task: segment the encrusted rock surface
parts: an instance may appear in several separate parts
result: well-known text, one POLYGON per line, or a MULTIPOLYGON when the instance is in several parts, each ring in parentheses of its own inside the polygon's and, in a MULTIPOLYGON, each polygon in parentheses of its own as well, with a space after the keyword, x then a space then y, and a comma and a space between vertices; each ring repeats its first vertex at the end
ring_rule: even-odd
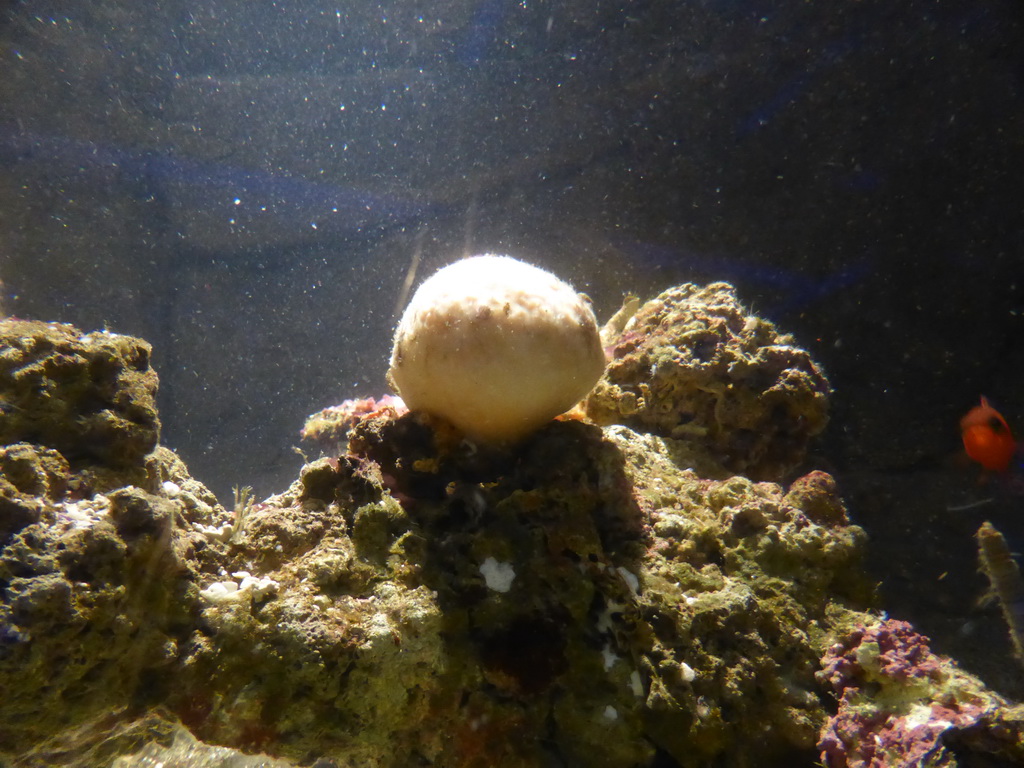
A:
POLYGON ((737 300, 734 288, 724 282, 701 287, 689 283, 666 291, 640 307, 609 350, 611 359, 604 375, 585 403, 587 415, 600 425, 623 424, 639 430, 691 441, 718 458, 728 470, 756 479, 779 480, 798 467, 804 457, 809 439, 821 432, 827 424, 829 385, 823 373, 805 350, 796 346, 792 337, 779 333, 773 324, 750 313, 737 300))
POLYGON ((183 464, 169 450, 158 448, 146 459, 149 480, 142 487, 131 485, 85 498, 72 496, 66 489, 75 486, 76 477, 53 450, 20 443, 3 449, 1 487, 8 489, 27 474, 50 479, 47 493, 30 496, 21 491, 5 495, 3 519, 10 523, 0 544, 0 688, 0 750, 18 752, 102 712, 122 709, 174 664, 199 615, 197 581, 203 558, 194 548, 206 540, 188 527, 226 515, 209 493, 188 476, 183 464), (15 475, 9 471, 11 454, 17 455, 15 475))
MULTIPOLYGON (((872 591, 858 567, 865 535, 849 520, 831 476, 813 471, 785 487, 732 475, 705 443, 572 420, 554 421, 513 449, 479 448, 393 401, 355 409, 329 431, 352 427, 339 451, 307 464, 288 490, 257 504, 238 492, 234 511, 222 508, 171 451, 155 446, 126 465, 124 451, 86 453, 23 431, 0 454, 0 762, 18 768, 42 766, 153 765, 167 759, 180 766, 296 764, 353 768, 586 766, 592 768, 812 765, 834 704, 819 661, 838 639, 875 618, 849 609, 870 604, 872 591), (205 745, 268 755, 252 758, 205 745)), ((14 376, 6 378, 0 396, 25 411, 44 412, 14 376)), ((67 419, 97 413, 91 398, 76 399, 81 380, 71 376, 67 419)), ((129 382, 142 370, 125 354, 109 378, 129 382)), ((58 379, 38 396, 47 401, 63 397, 58 379)), ((93 338, 60 326, 63 339, 93 338)), ((123 349, 143 349, 143 342, 123 340, 123 349)), ((991 723, 1018 728, 1009 716, 991 723)))
POLYGON ((117 468, 135 467, 157 445, 159 424, 155 403, 157 375, 150 365, 151 346, 143 340, 104 331, 84 334, 71 325, 9 319, 0 322, 0 444, 28 442, 59 450, 69 461, 90 461, 117 468))
POLYGON ((380 398, 363 398, 347 400, 340 404, 322 409, 307 418, 300 435, 305 442, 314 447, 323 455, 337 455, 345 452, 347 448, 349 431, 363 418, 385 408, 392 408, 397 416, 408 411, 400 398, 389 395, 385 395, 380 398))
MULTIPOLYGON (((213 600, 203 611, 204 634, 198 634, 181 661, 187 674, 168 702, 201 739, 290 754, 343 756, 351 765, 407 765, 410 754, 429 765, 536 766, 552 761, 591 766, 646 766, 659 754, 679 765, 701 765, 727 754, 737 764, 758 759, 762 766, 810 756, 826 714, 814 680, 826 606, 836 598, 861 599, 868 593, 856 567, 862 534, 838 508, 833 526, 816 525, 775 486, 737 478, 710 481, 679 465, 684 446, 619 427, 606 432, 578 422, 554 422, 515 454, 446 445, 425 421, 384 409, 356 425, 347 455, 311 463, 288 492, 251 508, 233 545, 225 547, 226 570, 256 574, 276 584, 274 596, 213 600)), ((806 506, 838 504, 805 492, 806 506)))
POLYGON ((823 729, 820 743, 822 763, 828 768, 898 768, 902 766, 1024 765, 1024 706, 1011 704, 988 689, 978 679, 960 670, 950 659, 931 653, 927 638, 918 633, 906 622, 889 619, 878 621, 863 616, 860 625, 846 617, 852 628, 825 652, 818 678, 829 685, 839 699, 839 709, 823 729))

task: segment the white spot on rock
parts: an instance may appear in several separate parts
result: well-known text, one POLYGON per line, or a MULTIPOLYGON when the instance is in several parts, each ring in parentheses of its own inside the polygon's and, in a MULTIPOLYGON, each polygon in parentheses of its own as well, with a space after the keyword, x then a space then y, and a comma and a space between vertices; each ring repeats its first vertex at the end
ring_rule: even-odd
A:
POLYGON ((627 569, 619 565, 616 569, 617 571, 625 582, 634 596, 639 596, 639 581, 637 576, 627 569))
POLYGON ((634 670, 630 675, 629 680, 630 689, 635 696, 639 698, 643 696, 643 687, 640 675, 638 671, 634 670))
POLYGON ((603 647, 602 652, 603 664, 605 671, 610 670, 613 665, 621 658, 615 653, 610 644, 607 644, 603 647))
POLYGON ((233 581, 222 581, 213 583, 199 593, 204 600, 213 603, 224 603, 238 598, 238 584, 233 581))
POLYGON ((200 596, 209 603, 222 603, 239 600, 248 599, 258 602, 278 592, 279 584, 274 579, 254 577, 244 570, 232 574, 233 578, 238 580, 225 580, 212 583, 205 589, 200 592, 200 596))
POLYGON ((480 572, 483 576, 488 588, 498 592, 505 593, 509 591, 516 575, 510 563, 498 561, 493 557, 487 557, 479 567, 480 572))

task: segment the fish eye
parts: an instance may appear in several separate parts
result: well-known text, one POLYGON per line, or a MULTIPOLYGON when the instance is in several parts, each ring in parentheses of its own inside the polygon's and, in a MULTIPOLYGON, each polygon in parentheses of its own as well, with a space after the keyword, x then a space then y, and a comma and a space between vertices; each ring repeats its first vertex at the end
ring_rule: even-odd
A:
POLYGON ((993 416, 988 418, 988 425, 994 432, 1001 433, 1005 431, 1005 428, 1002 421, 997 418, 993 416))

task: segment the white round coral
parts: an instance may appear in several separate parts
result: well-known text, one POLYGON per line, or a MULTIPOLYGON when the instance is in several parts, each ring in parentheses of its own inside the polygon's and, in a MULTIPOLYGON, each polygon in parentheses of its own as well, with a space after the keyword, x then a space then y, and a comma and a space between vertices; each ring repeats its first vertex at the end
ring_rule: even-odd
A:
POLYGON ((464 259, 440 270, 421 285, 406 308, 395 335, 388 378, 411 410, 422 410, 452 423, 472 439, 491 444, 518 440, 574 405, 588 393, 604 370, 605 358, 595 317, 587 299, 551 273, 506 256, 485 255, 464 259))

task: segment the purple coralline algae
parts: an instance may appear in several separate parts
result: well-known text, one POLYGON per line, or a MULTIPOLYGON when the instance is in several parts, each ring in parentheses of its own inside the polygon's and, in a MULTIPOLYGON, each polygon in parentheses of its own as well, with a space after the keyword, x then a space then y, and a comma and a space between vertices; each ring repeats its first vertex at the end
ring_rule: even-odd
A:
POLYGON ((640 307, 608 349, 610 360, 605 373, 585 402, 586 414, 600 425, 623 424, 638 430, 696 443, 717 457, 728 470, 756 479, 779 480, 797 467, 804 457, 808 441, 824 429, 828 419, 829 382, 807 351, 796 346, 792 337, 778 332, 773 324, 751 314, 738 302, 732 285, 716 283, 703 287, 687 284, 668 290, 640 307))
POLYGON ((315 446, 325 455, 334 455, 343 453, 347 444, 349 431, 362 419, 390 409, 396 417, 408 411, 400 398, 389 395, 385 395, 379 398, 358 398, 348 399, 337 405, 327 407, 308 417, 300 433, 300 437, 310 444, 315 446))
POLYGON ((869 626, 859 626, 827 650, 817 679, 830 687, 839 700, 839 710, 825 725, 819 743, 823 764, 828 768, 912 768, 920 766, 950 766, 974 764, 957 760, 972 755, 999 756, 1017 765, 1024 755, 1020 729, 1021 713, 947 659, 931 652, 927 638, 915 632, 908 622, 887 619, 869 626))

